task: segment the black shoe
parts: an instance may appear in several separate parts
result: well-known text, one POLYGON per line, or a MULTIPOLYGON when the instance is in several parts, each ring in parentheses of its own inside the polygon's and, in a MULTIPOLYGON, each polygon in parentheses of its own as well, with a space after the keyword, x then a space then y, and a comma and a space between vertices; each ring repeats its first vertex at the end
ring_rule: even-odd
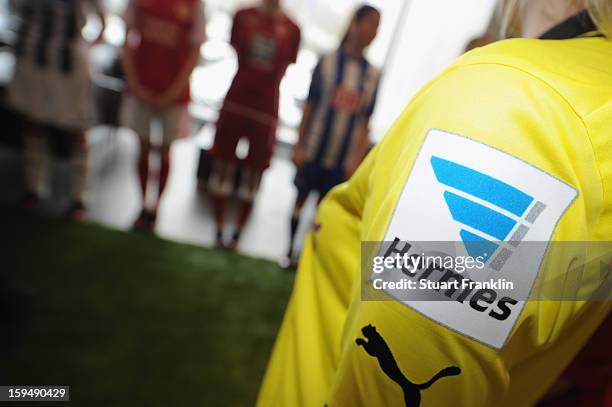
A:
POLYGON ((226 249, 225 242, 224 244, 222 229, 218 229, 216 232, 215 243, 215 247, 219 249, 226 249))
POLYGON ((31 192, 27 192, 23 199, 21 201, 20 205, 23 209, 28 210, 33 210, 37 209, 40 205, 41 200, 37 193, 31 192))
POLYGON ((133 228, 134 230, 144 232, 151 233, 154 231, 156 223, 156 213, 149 211, 143 209, 134 223, 133 228))
POLYGON ((227 246, 227 249, 235 251, 237 248, 238 247, 241 235, 241 232, 237 231, 232 235, 232 237, 230 242, 227 246))
POLYGON ((148 228, 149 232, 153 233, 156 226, 157 217, 157 213, 148 211, 145 214, 147 220, 148 228))
POLYGON ((66 212, 66 218, 70 220, 77 221, 84 221, 86 214, 86 208, 83 202, 79 200, 74 200, 66 212))
POLYGON ((146 211, 142 210, 134 222, 132 226, 132 229, 136 231, 143 231, 146 229, 145 226, 146 221, 145 216, 145 212, 146 211))

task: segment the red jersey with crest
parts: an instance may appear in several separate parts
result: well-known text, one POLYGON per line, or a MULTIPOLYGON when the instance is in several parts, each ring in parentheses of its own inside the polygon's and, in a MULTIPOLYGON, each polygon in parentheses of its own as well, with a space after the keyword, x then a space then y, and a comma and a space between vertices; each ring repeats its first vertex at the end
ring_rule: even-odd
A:
POLYGON ((257 7, 239 10, 235 15, 232 29, 231 42, 237 53, 239 67, 225 101, 224 110, 248 116, 252 115, 257 116, 263 114, 276 118, 278 113, 279 86, 288 65, 296 61, 300 42, 300 31, 298 26, 287 16, 282 13, 269 13, 257 7))
MULTIPOLYGON (((134 0, 130 3, 126 16, 126 24, 134 29, 128 40, 130 44, 134 49, 134 64, 141 84, 153 92, 163 92, 170 87, 183 68, 193 47, 197 47, 203 42, 205 35, 205 27, 203 9, 201 0, 134 0)), ((188 84, 180 97, 180 102, 187 102, 191 98, 188 84)))

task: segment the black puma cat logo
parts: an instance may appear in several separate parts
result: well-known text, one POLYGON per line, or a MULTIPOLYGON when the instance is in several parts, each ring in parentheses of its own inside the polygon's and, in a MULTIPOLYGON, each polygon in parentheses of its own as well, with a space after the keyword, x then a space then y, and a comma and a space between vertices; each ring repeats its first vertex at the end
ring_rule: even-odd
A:
POLYGON ((440 379, 449 376, 459 375, 461 372, 461 368, 453 366, 443 369, 435 375, 428 381, 422 384, 416 384, 407 379, 400 369, 389 347, 382 336, 379 334, 374 326, 369 325, 362 328, 362 332, 367 341, 361 338, 356 339, 356 344, 363 347, 370 356, 377 358, 380 366, 385 374, 402 388, 406 407, 417 407, 420 405, 421 397, 420 391, 427 389, 440 379))

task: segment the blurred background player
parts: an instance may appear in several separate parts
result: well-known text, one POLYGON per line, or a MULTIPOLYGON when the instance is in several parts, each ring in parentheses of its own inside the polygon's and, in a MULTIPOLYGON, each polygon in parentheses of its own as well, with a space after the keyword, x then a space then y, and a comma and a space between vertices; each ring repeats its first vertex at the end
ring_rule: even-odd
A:
POLYGON ((128 89, 125 104, 125 124, 138 134, 140 142, 140 153, 138 161, 138 171, 143 200, 143 208, 134 226, 139 229, 153 230, 161 197, 167 184, 170 166, 170 145, 178 137, 184 135, 190 130, 188 107, 190 99, 189 79, 199 60, 200 47, 205 38, 205 20, 202 0, 183 0, 177 1, 155 0, 133 0, 129 4, 126 14, 127 33, 123 59, 128 89), (147 207, 147 197, 150 155, 152 149, 151 124, 156 120, 161 123, 163 134, 159 148, 160 162, 157 194, 153 206, 147 207))
POLYGON ((224 247, 223 232, 229 197, 232 191, 237 165, 236 146, 241 138, 247 138, 249 142, 248 155, 242 164, 240 185, 238 193, 239 207, 235 231, 228 248, 236 248, 243 228, 250 214, 263 172, 269 165, 276 139, 275 136, 278 118, 279 86, 288 65, 296 61, 300 43, 300 29, 282 10, 278 0, 264 0, 260 6, 239 10, 234 17, 230 43, 238 55, 238 70, 223 104, 217 124, 217 129, 213 148, 214 168, 209 187, 214 201, 216 229, 216 244, 224 247))
POLYGON ((95 12, 103 26, 95 43, 101 42, 104 31, 104 16, 100 5, 97 0, 80 1, 76 0, 55 1, 49 0, 20 0, 12 3, 21 19, 21 23, 16 50, 16 65, 13 78, 8 90, 8 105, 20 115, 23 122, 27 184, 28 191, 23 205, 28 208, 37 207, 40 201, 41 184, 45 167, 45 156, 47 144, 51 137, 67 137, 71 147, 72 183, 72 201, 66 215, 74 219, 82 219, 85 214, 84 196, 87 174, 87 153, 85 132, 93 123, 93 105, 88 57, 90 44, 81 36, 88 12, 95 12))
POLYGON ((349 178, 365 156, 369 143, 369 121, 374 109, 380 74, 365 58, 364 51, 376 37, 380 21, 380 12, 372 6, 362 5, 355 11, 346 34, 342 41, 338 50, 323 57, 315 68, 299 134, 299 139, 294 149, 293 159, 297 172, 294 182, 298 192, 291 219, 289 250, 286 258, 281 259, 281 266, 294 266, 293 251, 302 208, 311 191, 317 191, 321 200, 330 189, 349 178))

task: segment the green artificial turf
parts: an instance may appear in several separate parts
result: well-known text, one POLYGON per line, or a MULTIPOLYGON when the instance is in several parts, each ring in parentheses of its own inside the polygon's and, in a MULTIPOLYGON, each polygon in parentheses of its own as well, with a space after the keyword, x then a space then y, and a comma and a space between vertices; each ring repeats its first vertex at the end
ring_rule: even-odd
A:
POLYGON ((6 294, 0 327, 0 385, 70 385, 71 403, 42 403, 46 405, 111 406, 252 406, 292 287, 293 276, 268 261, 246 257, 225 251, 209 249, 167 241, 145 234, 120 232, 89 224, 75 224, 4 209, 0 215, 2 230, 0 243, 3 285, 20 295, 6 294))

